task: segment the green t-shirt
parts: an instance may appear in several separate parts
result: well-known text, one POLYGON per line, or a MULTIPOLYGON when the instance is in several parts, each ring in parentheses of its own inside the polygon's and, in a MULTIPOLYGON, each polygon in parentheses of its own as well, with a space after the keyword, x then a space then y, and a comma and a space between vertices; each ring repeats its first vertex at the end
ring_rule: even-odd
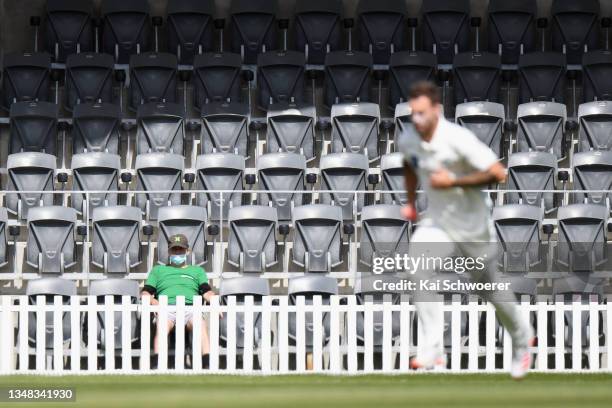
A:
POLYGON ((185 304, 193 304, 193 297, 199 295, 199 288, 201 284, 208 283, 207 275, 202 267, 196 266, 175 267, 166 265, 156 265, 150 272, 145 284, 156 289, 157 296, 164 295, 168 296, 168 304, 176 304, 176 296, 185 296, 185 304))

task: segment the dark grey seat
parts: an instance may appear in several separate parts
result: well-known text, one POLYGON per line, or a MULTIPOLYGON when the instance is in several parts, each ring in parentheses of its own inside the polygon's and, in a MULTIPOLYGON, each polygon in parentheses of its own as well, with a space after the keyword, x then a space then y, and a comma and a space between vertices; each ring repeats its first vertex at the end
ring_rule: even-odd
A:
POLYGON ((381 161, 380 167, 381 175, 381 190, 386 191, 392 191, 392 193, 385 193, 381 194, 381 203, 388 204, 405 205, 407 202, 407 195, 405 191, 404 176, 404 154, 400 152, 396 152, 381 156, 381 161))
POLYGON ((204 154, 217 152, 222 153, 235 153, 246 157, 248 154, 248 139, 249 129, 248 125, 249 117, 249 109, 248 105, 240 104, 207 104, 202 110, 202 126, 200 138, 200 152, 204 154))
POLYGON ((94 10, 93 0, 47 0, 45 14, 45 48, 48 53, 55 56, 56 62, 65 62, 68 55, 80 52, 86 52, 94 50, 94 34, 92 24, 92 17, 94 10))
POLYGON ((71 194, 71 203, 72 207, 85 216, 85 211, 89 211, 89 217, 91 217, 94 208, 102 206, 117 206, 119 174, 121 170, 120 161, 120 156, 107 153, 83 153, 72 156, 72 177, 73 181, 72 188, 75 192, 71 194), (93 193, 85 194, 86 191, 98 191, 98 193, 93 193), (84 193, 79 193, 75 191, 81 191, 84 193))
POLYGON ((331 115, 332 128, 331 139, 331 152, 336 153, 346 152, 366 154, 369 160, 374 160, 380 155, 379 142, 380 109, 378 105, 373 103, 363 102, 352 104, 337 104, 332 106, 331 115))
POLYGON ((290 191, 305 191, 306 160, 304 156, 293 153, 269 153, 259 157, 257 161, 257 170, 259 182, 259 189, 268 193, 259 193, 257 197, 259 205, 271 205, 277 209, 278 213, 278 219, 282 221, 291 220, 291 212, 293 207, 302 205, 304 202, 304 198, 303 194, 287 192, 290 191))
POLYGON ((582 93, 584 102, 590 102, 595 100, 600 101, 608 101, 612 99, 612 81, 609 76, 609 73, 612 68, 612 53, 608 50, 599 50, 585 53, 582 58, 582 82, 583 86, 582 93))
POLYGON ((8 210, 13 213, 18 215, 21 219, 26 219, 30 208, 42 205, 47 206, 53 205, 54 198, 53 194, 37 193, 22 193, 22 191, 54 191, 54 171, 56 168, 56 157, 48 154, 35 152, 26 152, 8 155, 7 166, 8 179, 6 187, 7 194, 5 199, 8 210))
POLYGON ((41 152, 56 155, 57 145, 57 140, 58 106, 52 103, 31 101, 32 102, 18 102, 11 105, 10 112, 10 143, 9 153, 28 152, 41 152))
POLYGON ((478 101, 484 101, 497 102, 499 99, 499 85, 501 69, 501 60, 498 54, 488 53, 465 52, 455 55, 453 62, 453 72, 455 103, 458 104, 465 102, 478 101))
POLYGON ((117 63, 124 64, 128 64, 130 55, 149 50, 150 25, 149 18, 149 5, 147 0, 102 0, 100 12, 103 19, 103 24, 101 41, 103 53, 114 55, 117 63))
POLYGON ((73 153, 104 152, 115 154, 119 154, 120 127, 122 115, 120 107, 109 103, 95 103, 91 104, 80 104, 75 106, 73 114, 72 139, 73 143, 73 153))
POLYGON ((245 166, 245 157, 226 153, 217 153, 198 156, 196 160, 196 169, 197 175, 196 190, 205 190, 206 192, 196 194, 196 204, 207 208, 207 212, 211 220, 227 219, 229 210, 232 206, 236 207, 242 205, 243 198, 243 194, 239 192, 235 193, 226 192, 222 194, 210 191, 216 190, 219 191, 225 191, 244 190, 243 177, 245 166))
POLYGON ((336 205, 342 208, 343 216, 345 220, 352 219, 362 209, 365 199, 364 194, 358 194, 355 201, 355 194, 348 191, 353 191, 362 192, 366 190, 366 181, 368 176, 369 168, 367 156, 355 153, 335 153, 324 155, 321 159, 320 163, 321 179, 321 190, 333 192, 320 193, 320 202, 323 204, 331 204, 336 205))
POLYGON ((201 110, 207 103, 224 103, 230 101, 236 103, 241 102, 241 90, 240 77, 242 62, 239 54, 227 53, 207 53, 194 56, 194 76, 193 80, 194 88, 194 103, 195 107, 201 110))
POLYGON ((522 204, 511 204, 493 208, 493 220, 500 245, 500 250, 498 262, 503 272, 525 273, 531 271, 542 262, 545 253, 541 247, 540 229, 543 219, 542 207, 522 204))
POLYGON ((277 5, 275 0, 233 0, 230 9, 230 42, 232 52, 242 54, 244 64, 255 64, 259 53, 277 49, 276 16, 277 5))
POLYGON ((72 111, 77 104, 84 103, 93 103, 98 102, 109 103, 113 103, 113 80, 114 60, 112 55, 92 53, 87 53, 73 54, 68 56, 66 63, 65 94, 65 106, 67 110, 72 111))
POLYGON ((37 269, 38 273, 62 273, 76 264, 76 252, 75 235, 76 213, 74 209, 61 206, 50 206, 48 207, 36 207, 29 210, 27 219, 28 233, 26 252, 26 260, 27 264, 37 269))
POLYGON ((501 55, 502 63, 507 64, 518 64, 519 56, 523 53, 529 53, 535 50, 537 37, 536 34, 536 28, 537 4, 531 0, 515 0, 511 1, 503 0, 490 0, 488 7, 488 37, 489 51, 495 53, 499 52, 501 47, 501 55))
MULTIPOLYGON (((526 152, 511 154, 508 160, 508 171, 507 190, 530 190, 551 191, 556 189, 556 184, 555 179, 557 171, 557 161, 553 154, 541 152, 526 152)), ((556 202, 553 192, 528 192, 522 191, 517 193, 513 192, 506 194, 507 203, 516 203, 532 205, 543 208, 547 211, 554 209, 556 202)))
POLYGON ((332 268, 340 265, 343 261, 341 257, 341 245, 342 213, 339 207, 322 204, 312 204, 294 208, 292 216, 292 221, 295 231, 293 242, 292 261, 299 266, 304 268, 305 272, 330 272, 332 268))
POLYGON ((551 7, 552 25, 552 46, 553 50, 566 53, 569 64, 580 64, 582 60, 582 55, 586 49, 597 49, 600 45, 600 37, 598 19, 600 11, 600 7, 599 0, 583 0, 579 1, 563 0, 554 0, 551 7))
POLYGON ((207 214, 206 209, 198 206, 180 205, 160 208, 158 215, 158 223, 159 229, 157 251, 157 262, 160 264, 168 264, 168 246, 169 238, 176 234, 182 234, 186 236, 188 240, 190 248, 190 258, 189 263, 192 265, 202 265, 207 261, 206 252, 206 244, 205 227, 207 220, 207 214))
POLYGON ((40 53, 10 53, 4 55, 3 62, 3 106, 7 111, 13 102, 24 101, 50 101, 51 96, 50 91, 50 79, 51 59, 48 54, 40 53))
POLYGON ((393 257, 397 254, 407 253, 410 232, 409 223, 401 214, 401 205, 395 205, 381 204, 363 207, 361 217, 361 234, 359 252, 359 261, 368 267, 372 267, 374 263, 373 258, 384 257, 393 257))
POLYGON ((324 102, 326 106, 330 107, 337 103, 343 103, 366 102, 370 100, 369 94, 370 82, 370 71, 373 65, 372 56, 368 53, 357 51, 335 51, 327 54, 325 61, 325 81, 324 102))
POLYGON ((323 64, 328 51, 333 51, 341 49, 342 41, 342 32, 340 19, 342 12, 342 0, 297 0, 295 10, 295 49, 306 54, 308 64, 323 64))
POLYGON ((176 102, 177 86, 176 81, 178 64, 176 56, 168 53, 162 53, 149 52, 130 56, 130 102, 129 107, 133 110, 137 110, 138 106, 144 103, 151 102, 164 102, 171 103, 176 102))
MULTIPOLYGON (((593 151, 589 152, 576 153, 573 157, 572 161, 573 181, 574 190, 612 190, 612 152, 606 151, 593 151)), ((604 205, 610 208, 610 195, 607 193, 591 193, 580 193, 572 194, 573 202, 580 203, 586 203, 604 205)))
POLYGON ((147 103, 139 106, 137 112, 137 121, 136 150, 137 154, 158 152, 173 153, 183 155, 184 151, 185 128, 184 111, 183 107, 175 103, 169 103, 156 102, 152 103, 147 103))
POLYGON ((213 20, 215 13, 215 4, 214 0, 175 0, 168 3, 166 8, 168 28, 168 50, 177 55, 179 64, 192 64, 195 55, 201 52, 210 52, 213 48, 214 31, 213 20))
POLYGON ((595 101, 579 105, 578 112, 579 129, 578 142, 578 151, 600 150, 607 151, 612 149, 612 102, 606 101, 595 101))
POLYGON ((411 109, 408 102, 403 102, 395 105, 394 116, 394 121, 395 123, 393 141, 393 150, 398 152, 398 143, 402 135, 409 131, 414 131, 414 128, 411 122, 411 109))
POLYGON ((498 157, 502 157, 506 154, 503 150, 503 126, 505 119, 505 111, 504 106, 498 103, 490 102, 469 102, 456 105, 455 116, 455 120, 457 124, 470 130, 484 143, 495 152, 498 157))
POLYGON ((105 273, 129 273, 131 269, 142 263, 140 241, 140 225, 142 218, 140 209, 136 207, 124 206, 110 206, 94 208, 92 220, 93 233, 91 259, 91 263, 98 268, 102 268, 105 273))
POLYGON ((278 222, 277 211, 274 207, 254 205, 235 207, 229 210, 228 218, 230 231, 228 241, 227 260, 230 265, 239 268, 241 272, 263 272, 278 262, 277 253, 276 230, 278 222))
POLYGON ((388 64, 390 57, 394 51, 402 51, 405 47, 406 32, 405 20, 406 8, 403 3, 392 0, 360 0, 357 6, 356 12, 358 19, 359 44, 362 51, 372 53, 374 64, 388 64))
POLYGON ((438 63, 443 64, 451 64, 456 51, 460 52, 468 50, 470 41, 468 22, 470 10, 470 4, 469 0, 430 0, 423 2, 421 12, 423 20, 423 46, 424 50, 431 51, 437 55, 438 63))
POLYGON ((267 116, 266 153, 285 152, 301 154, 305 156, 308 161, 315 157, 315 137, 316 109, 313 107, 296 108, 292 108, 275 110, 268 110, 267 116))
POLYGON ((159 208, 168 205, 177 205, 181 204, 181 198, 182 182, 184 166, 184 157, 180 155, 168 153, 149 153, 138 155, 136 159, 135 167, 137 175, 137 191, 152 191, 149 193, 136 195, 136 204, 150 220, 156 219, 159 208), (156 191, 178 191, 169 193, 156 191))
POLYGON ((8 224, 8 214, 6 208, 0 207, 0 268, 6 266, 8 263, 9 258, 8 255, 7 228, 8 224))
POLYGON ((520 56, 518 65, 519 79, 519 103, 523 104, 532 101, 552 101, 560 103, 564 103, 564 96, 566 80, 566 57, 562 53, 550 52, 534 52, 520 56))
POLYGON ((396 104, 408 101, 410 88, 415 82, 425 80, 431 81, 435 79, 437 60, 436 56, 432 53, 420 51, 401 51, 391 54, 389 61, 389 106, 394 109, 396 104))
POLYGON ((565 137, 564 133, 567 114, 567 109, 564 104, 551 102, 533 102, 519 105, 517 112, 518 129, 516 134, 517 144, 517 150, 520 152, 533 151, 540 151, 553 153, 559 160, 565 155, 565 137))
POLYGON ((304 54, 296 51, 270 51, 259 55, 257 59, 258 73, 257 77, 258 81, 258 89, 259 93, 258 102, 259 107, 263 110, 269 110, 269 105, 278 104, 301 104, 304 100, 304 69, 306 62, 304 54))

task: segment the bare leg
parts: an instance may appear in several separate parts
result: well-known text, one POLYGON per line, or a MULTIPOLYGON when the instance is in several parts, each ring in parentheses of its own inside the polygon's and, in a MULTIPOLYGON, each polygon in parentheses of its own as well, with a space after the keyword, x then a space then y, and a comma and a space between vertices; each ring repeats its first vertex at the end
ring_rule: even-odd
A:
MULTIPOLYGON (((200 316, 201 324, 201 349, 202 355, 206 355, 209 354, 210 348, 210 343, 206 326, 204 319, 200 316)), ((186 326, 189 331, 193 331, 193 320, 189 320, 189 321, 186 326)), ((196 318, 198 317, 193 317, 196 318)))
MULTIPOLYGON (((157 328, 156 333, 154 339, 154 352, 155 354, 159 354, 159 338, 161 331, 161 325, 160 327, 161 322, 157 321, 157 328)), ((166 335, 170 334, 170 333, 173 329, 175 325, 174 321, 168 320, 167 323, 167 331, 166 335)))

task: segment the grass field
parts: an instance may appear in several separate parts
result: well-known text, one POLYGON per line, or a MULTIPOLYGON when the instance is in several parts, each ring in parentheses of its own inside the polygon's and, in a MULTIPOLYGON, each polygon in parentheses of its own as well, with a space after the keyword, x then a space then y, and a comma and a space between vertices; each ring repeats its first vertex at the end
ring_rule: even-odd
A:
POLYGON ((587 408, 612 406, 612 375, 594 374, 532 374, 522 382, 515 382, 505 375, 426 375, 344 377, 336 376, 278 376, 274 377, 248 376, 104 376, 55 377, 23 376, 0 377, 0 387, 75 387, 77 401, 61 403, 20 403, 11 405, 21 407, 33 406, 100 407, 180 407, 261 407, 272 408, 331 407, 372 408, 395 407, 555 407, 576 407, 587 408))

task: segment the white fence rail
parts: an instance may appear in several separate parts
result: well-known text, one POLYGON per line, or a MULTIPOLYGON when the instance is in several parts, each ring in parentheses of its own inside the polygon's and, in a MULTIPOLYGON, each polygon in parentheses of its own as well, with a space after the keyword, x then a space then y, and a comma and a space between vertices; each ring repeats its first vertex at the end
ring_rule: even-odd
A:
MULTIPOLYGON (((220 304, 217 296, 210 305, 203 305, 200 297, 189 307, 180 297, 175 305, 167 305, 167 299, 162 295, 159 305, 137 304, 129 297, 115 298, 108 296, 102 301, 94 296, 51 297, 2 296, 0 302, 0 374, 10 374, 179 373, 183 374, 208 372, 264 374, 309 373, 352 374, 365 373, 409 373, 409 358, 414 355, 420 345, 414 305, 407 302, 393 303, 389 297, 382 302, 366 302, 359 304, 356 296, 296 297, 294 305, 288 297, 239 298, 227 297, 227 304, 220 304), (151 368, 152 342, 155 332, 154 319, 164 320, 175 311, 177 318, 174 340, 160 335, 158 359, 151 368), (202 368, 200 327, 206 325, 210 339, 209 368, 202 368), (205 320, 194 319, 194 331, 186 331, 184 311, 204 316, 205 320)), ((612 305, 582 300, 577 297, 571 302, 556 301, 522 302, 519 306, 536 327, 537 343, 532 349, 535 371, 612 371, 612 344, 609 333, 612 322, 612 305)), ((474 301, 463 303, 454 300, 443 305, 445 312, 445 342, 448 364, 447 372, 492 372, 509 370, 511 358, 511 340, 498 325, 492 306, 474 301)))

